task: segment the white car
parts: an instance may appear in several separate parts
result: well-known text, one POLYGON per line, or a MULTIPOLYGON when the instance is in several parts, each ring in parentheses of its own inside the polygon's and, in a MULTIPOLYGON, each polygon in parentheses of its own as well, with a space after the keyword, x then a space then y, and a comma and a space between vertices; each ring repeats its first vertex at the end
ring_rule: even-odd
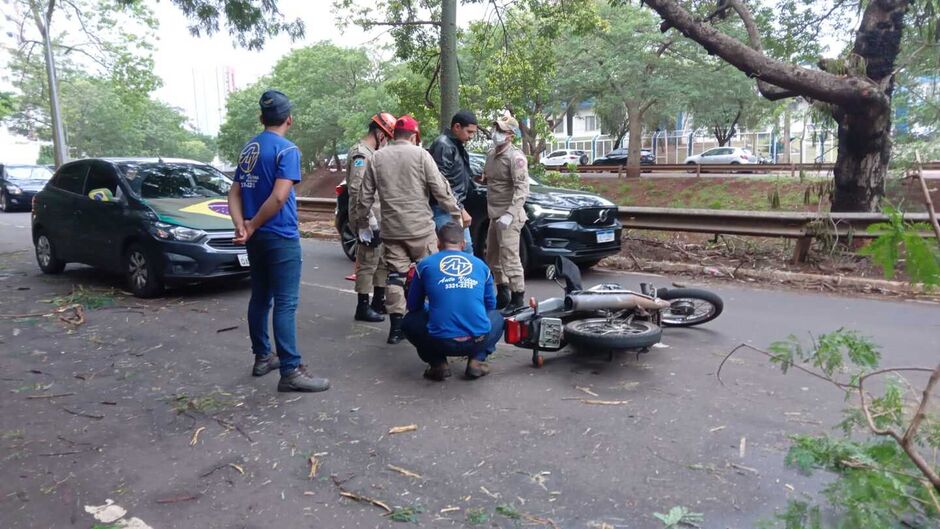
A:
POLYGON ((553 152, 541 158, 540 163, 547 167, 563 167, 570 164, 581 165, 588 165, 589 157, 585 151, 581 150, 561 149, 553 152))
POLYGON ((687 157, 684 162, 686 164, 700 164, 704 165, 713 164, 755 164, 759 163, 759 158, 747 149, 736 147, 718 147, 706 151, 700 154, 687 157))

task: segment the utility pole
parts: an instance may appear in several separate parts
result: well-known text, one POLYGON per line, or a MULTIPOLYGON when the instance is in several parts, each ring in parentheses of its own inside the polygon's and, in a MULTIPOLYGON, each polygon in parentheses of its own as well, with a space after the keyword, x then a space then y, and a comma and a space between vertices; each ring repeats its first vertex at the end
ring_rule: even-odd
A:
POLYGON ((441 63, 440 78, 441 101, 440 114, 440 128, 442 133, 448 129, 451 119, 458 109, 459 77, 457 58, 457 48, 456 44, 457 32, 456 14, 457 10, 457 0, 442 0, 441 9, 440 44, 440 59, 441 63))
POLYGON ((39 8, 35 3, 31 3, 33 17, 42 36, 48 85, 50 105, 50 113, 52 121, 52 128, 54 161, 56 168, 68 161, 68 148, 66 143, 60 108, 57 79, 52 39, 50 32, 50 25, 54 4, 50 4, 44 13, 40 13, 39 8))

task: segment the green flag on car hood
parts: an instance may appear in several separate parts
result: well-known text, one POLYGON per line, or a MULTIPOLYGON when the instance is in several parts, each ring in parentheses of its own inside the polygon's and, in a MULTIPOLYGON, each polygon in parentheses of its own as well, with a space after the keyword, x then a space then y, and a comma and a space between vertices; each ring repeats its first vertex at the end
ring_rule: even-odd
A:
POLYGON ((233 230, 233 225, 229 216, 228 204, 226 198, 201 198, 159 199, 149 199, 144 202, 152 208, 163 222, 195 229, 210 230, 233 230))

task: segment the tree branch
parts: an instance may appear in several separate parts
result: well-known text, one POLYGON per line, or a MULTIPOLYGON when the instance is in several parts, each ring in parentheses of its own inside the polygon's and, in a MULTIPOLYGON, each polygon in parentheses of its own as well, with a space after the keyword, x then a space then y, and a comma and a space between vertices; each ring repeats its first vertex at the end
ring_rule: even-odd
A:
MULTIPOLYGON (((751 48, 763 54, 764 53, 760 35, 755 21, 749 9, 745 6, 741 0, 726 0, 738 15, 745 27, 751 48)), ((794 91, 782 89, 757 78, 757 87, 762 96, 769 100, 774 101, 799 96, 794 91)))
POLYGON ((360 24, 366 29, 377 26, 391 26, 395 27, 414 26, 426 25, 439 26, 441 25, 439 21, 411 21, 389 22, 365 21, 360 24))
POLYGON ((665 20, 687 37, 697 42, 710 53, 716 54, 748 75, 800 95, 841 105, 873 101, 887 105, 889 100, 874 82, 862 77, 841 77, 817 70, 808 69, 773 59, 709 25, 697 20, 673 0, 641 0, 665 20))

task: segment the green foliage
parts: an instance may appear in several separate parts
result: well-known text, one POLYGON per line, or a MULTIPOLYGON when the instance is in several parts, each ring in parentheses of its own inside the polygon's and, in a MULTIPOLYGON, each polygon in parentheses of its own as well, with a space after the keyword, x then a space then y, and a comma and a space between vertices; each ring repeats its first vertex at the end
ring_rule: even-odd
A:
POLYGON ((542 177, 538 181, 546 186, 567 189, 594 192, 593 187, 589 184, 582 181, 577 173, 562 173, 554 171, 546 171, 542 177))
POLYGON ((469 525, 481 525, 485 523, 490 520, 490 514, 483 508, 471 508, 466 510, 466 520, 469 525))
POLYGON ((664 514, 654 511, 653 516, 663 523, 666 529, 673 529, 682 526, 700 527, 704 520, 702 513, 695 513, 682 506, 674 506, 668 513, 664 514))
MULTIPOLYGON (((833 511, 833 525, 824 522, 821 507, 802 500, 792 500, 785 511, 775 517, 786 529, 846 529, 862 527, 898 527, 897 520, 904 519, 910 527, 933 527, 940 519, 940 513, 931 495, 932 490, 912 460, 893 438, 873 434, 861 407, 846 410, 840 426, 843 435, 794 435, 785 460, 786 465, 808 475, 820 470, 837 476, 822 489, 822 494, 833 511)), ((810 346, 805 346, 793 337, 770 345, 771 360, 785 372, 796 364, 803 365, 831 381, 844 379, 843 373, 848 370, 851 376, 842 384, 847 400, 857 394, 862 377, 875 372, 881 358, 877 345, 858 333, 841 329, 821 336, 810 346)), ((882 392, 866 399, 867 408, 875 428, 905 432, 910 420, 910 402, 920 398, 920 392, 894 377, 884 380, 882 392)), ((929 451, 940 449, 940 438, 937 417, 928 413, 921 429, 915 433, 913 446, 929 451)))
MULTIPOLYGON (((189 31, 196 36, 215 34, 223 25, 237 44, 252 50, 261 50, 265 42, 274 37, 284 34, 295 40, 304 36, 304 24, 300 19, 286 20, 278 9, 276 1, 264 0, 171 0, 189 20, 189 31)), ((116 0, 119 4, 138 7, 143 5, 143 0, 116 0)))
POLYGON ((868 338, 855 331, 841 329, 821 335, 814 342, 812 347, 806 347, 792 334, 787 340, 774 342, 767 349, 772 353, 771 362, 778 365, 785 375, 794 364, 805 364, 818 369, 828 376, 834 376, 844 368, 846 358, 851 363, 855 371, 874 368, 880 360, 880 353, 876 344, 868 338))
POLYGON ((883 211, 888 218, 888 222, 872 224, 868 229, 869 233, 882 233, 877 238, 859 251, 860 254, 870 256, 873 262, 880 266, 887 278, 894 278, 895 268, 904 253, 904 270, 909 280, 914 283, 922 283, 929 286, 940 285, 940 248, 932 241, 928 242, 919 233, 932 230, 929 225, 922 223, 910 223, 905 221, 902 212, 890 206, 884 206, 883 211))
POLYGON ((219 145, 222 157, 231 162, 235 161, 242 146, 250 137, 260 131, 258 99, 266 88, 276 88, 287 94, 294 104, 293 111, 294 124, 287 136, 299 146, 306 162, 310 164, 339 152, 343 152, 365 133, 371 116, 380 111, 399 112, 399 106, 387 89, 384 78, 378 75, 382 68, 371 60, 363 49, 349 49, 323 42, 295 50, 277 62, 270 76, 231 95, 227 103, 225 120, 220 129, 219 145))
POLYGON ((10 92, 0 91, 0 121, 2 121, 12 114, 16 106, 15 95, 10 92))
POLYGON ((514 505, 510 504, 499 504, 496 508, 496 513, 502 516, 515 520, 522 519, 522 514, 514 505))
POLYGON ((419 504, 415 504, 415 505, 403 507, 396 507, 389 515, 390 519, 397 522, 403 522, 418 523, 418 515, 425 512, 425 508, 419 504))

